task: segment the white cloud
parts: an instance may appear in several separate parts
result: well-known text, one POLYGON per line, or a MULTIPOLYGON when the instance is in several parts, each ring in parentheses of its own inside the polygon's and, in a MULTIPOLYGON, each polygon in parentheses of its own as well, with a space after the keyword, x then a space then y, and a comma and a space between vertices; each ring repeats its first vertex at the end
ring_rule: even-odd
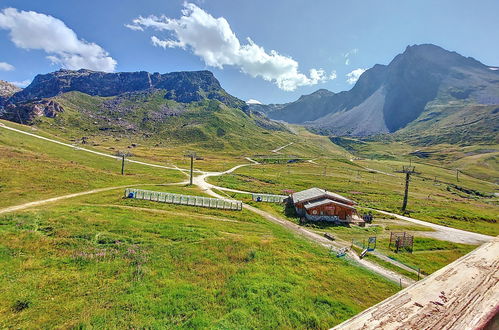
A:
POLYGON ((4 62, 0 62, 0 71, 12 71, 16 68, 14 66, 8 63, 4 62))
POLYGON ((31 80, 25 80, 23 81, 15 81, 9 82, 12 84, 18 87, 23 88, 27 86, 31 83, 31 80))
POLYGON ((359 78, 366 70, 367 69, 359 68, 357 69, 356 69, 347 74, 346 73, 347 79, 347 83, 350 84, 354 84, 359 78))
POLYGON ((254 99, 250 99, 245 102, 249 105, 250 104, 261 104, 263 103, 259 101, 254 99))
POLYGON ((67 69, 78 69, 83 68, 108 72, 114 71, 117 63, 105 50, 95 43, 90 43, 84 40, 79 39, 75 32, 66 26, 64 22, 51 16, 31 11, 19 11, 14 8, 6 8, 0 12, 0 29, 9 30, 9 35, 12 42, 18 47, 24 49, 39 49, 44 51, 50 55, 47 57, 51 62, 67 69))
POLYGON ((294 91, 298 86, 314 85, 335 78, 335 72, 328 76, 323 69, 311 69, 308 75, 298 72, 298 62, 290 57, 282 55, 274 50, 268 52, 249 38, 242 44, 231 28, 226 19, 222 17, 216 18, 192 3, 185 3, 182 12, 182 16, 178 19, 161 16, 138 17, 125 26, 133 30, 142 31, 148 27, 160 31, 166 31, 171 33, 172 38, 163 39, 155 35, 150 38, 154 46, 165 48, 175 48, 188 49, 201 58, 208 66, 222 68, 227 65, 238 67, 243 72, 253 77, 259 77, 267 81, 272 81, 280 88, 287 91, 294 91))
POLYGON ((350 60, 351 56, 355 55, 357 54, 359 50, 356 48, 353 49, 348 52, 344 54, 345 61, 345 65, 349 65, 350 64, 350 60))

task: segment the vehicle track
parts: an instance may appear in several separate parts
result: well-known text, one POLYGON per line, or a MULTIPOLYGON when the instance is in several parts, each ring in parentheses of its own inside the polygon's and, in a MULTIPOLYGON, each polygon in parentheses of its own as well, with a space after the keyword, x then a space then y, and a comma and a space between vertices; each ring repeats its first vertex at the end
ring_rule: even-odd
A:
MULTIPOLYGON (((283 226, 296 233, 325 247, 336 249, 346 246, 334 243, 322 236, 290 222, 284 219, 276 217, 269 213, 243 203, 243 207, 254 213, 261 215, 268 220, 283 226)), ((193 178, 193 183, 211 196, 223 199, 229 199, 214 192, 213 189, 238 193, 251 194, 251 192, 221 187, 206 182, 207 177, 218 176, 231 173, 242 167, 260 164, 250 158, 245 158, 252 163, 237 165, 225 171, 217 172, 194 171, 201 174, 193 178)), ((95 189, 84 192, 76 193, 23 204, 0 209, 0 214, 10 212, 16 211, 56 201, 115 189, 144 185, 145 184, 137 184, 133 185, 128 185, 95 189)), ((350 251, 348 256, 367 268, 393 281, 399 282, 405 286, 412 284, 414 280, 405 277, 392 271, 386 269, 374 263, 361 259, 354 253, 350 251)), ((419 220, 392 214, 388 212, 373 209, 373 210, 398 217, 412 222, 417 221, 418 224, 431 227, 438 226, 440 230, 449 230, 454 233, 460 233, 460 235, 469 235, 476 239, 476 235, 486 236, 489 240, 493 238, 484 235, 468 232, 452 228, 440 226, 419 220)), ((73 145, 62 142, 13 128, 0 123, 0 128, 8 129, 37 138, 69 147, 74 148, 73 145)), ((159 168, 177 170, 183 172, 190 171, 187 169, 183 169, 176 166, 172 167, 160 165, 140 161, 128 160, 127 161, 147 166, 159 168)), ((119 157, 88 149, 82 148, 78 148, 80 150, 107 157, 119 159, 119 157)), ((186 182, 172 183, 173 184, 183 184, 186 182)))

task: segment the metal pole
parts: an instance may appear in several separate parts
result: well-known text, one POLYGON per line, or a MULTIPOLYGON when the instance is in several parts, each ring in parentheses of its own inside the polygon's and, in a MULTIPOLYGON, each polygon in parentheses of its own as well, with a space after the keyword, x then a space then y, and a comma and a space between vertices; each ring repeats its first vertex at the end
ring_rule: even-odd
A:
POLYGON ((123 154, 122 154, 122 162, 121 171, 121 175, 124 175, 125 159, 125 155, 123 154))
POLYGON ((194 184, 193 183, 193 163, 194 157, 192 154, 190 157, 191 160, 190 165, 190 185, 194 184))
POLYGON ((410 173, 408 172, 406 172, 405 188, 404 197, 402 208, 402 212, 405 212, 407 206, 408 198, 409 185, 410 177, 410 173))

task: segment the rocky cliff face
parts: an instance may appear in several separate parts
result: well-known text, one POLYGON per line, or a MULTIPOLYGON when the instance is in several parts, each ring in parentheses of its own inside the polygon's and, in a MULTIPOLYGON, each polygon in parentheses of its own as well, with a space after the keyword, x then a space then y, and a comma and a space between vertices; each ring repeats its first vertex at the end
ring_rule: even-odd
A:
POLYGON ((64 109, 58 102, 51 100, 44 99, 35 101, 22 103, 16 105, 12 104, 8 104, 5 106, 4 113, 1 117, 8 120, 17 122, 25 124, 30 122, 37 117, 45 116, 43 117, 53 118, 64 111, 64 109))
POLYGON ((31 84, 23 90, 13 95, 8 101, 11 105, 40 99, 53 97, 71 91, 76 91, 95 96, 116 96, 124 93, 140 91, 151 89, 163 89, 168 91, 165 97, 178 102, 187 103, 208 99, 218 100, 232 107, 242 108, 246 106, 244 102, 232 96, 225 92, 218 81, 210 71, 182 72, 175 72, 166 74, 142 72, 131 72, 109 73, 86 70, 82 69, 77 71, 63 70, 47 74, 37 75, 31 84))
POLYGON ((52 118, 64 111, 63 106, 52 98, 71 92, 79 92, 92 96, 113 97, 132 93, 163 91, 164 99, 171 100, 181 103, 190 103, 205 100, 217 100, 232 108, 247 109, 245 102, 229 94, 223 89, 218 81, 210 71, 176 72, 166 74, 142 72, 129 72, 111 73, 99 72, 81 69, 77 71, 67 70, 60 70, 49 74, 37 75, 29 86, 22 90, 16 90, 0 100, 0 118, 26 123, 31 122, 35 117, 43 116, 52 118))

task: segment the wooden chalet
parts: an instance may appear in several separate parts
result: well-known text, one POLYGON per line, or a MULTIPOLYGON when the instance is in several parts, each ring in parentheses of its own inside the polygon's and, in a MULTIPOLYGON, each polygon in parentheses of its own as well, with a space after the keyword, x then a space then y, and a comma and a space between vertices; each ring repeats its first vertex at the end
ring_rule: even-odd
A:
POLYGON ((294 193, 291 196, 297 214, 305 218, 310 221, 324 221, 340 223, 355 223, 361 225, 365 224, 362 218, 358 216, 355 202, 341 195, 318 188, 311 188, 306 190, 294 193))

